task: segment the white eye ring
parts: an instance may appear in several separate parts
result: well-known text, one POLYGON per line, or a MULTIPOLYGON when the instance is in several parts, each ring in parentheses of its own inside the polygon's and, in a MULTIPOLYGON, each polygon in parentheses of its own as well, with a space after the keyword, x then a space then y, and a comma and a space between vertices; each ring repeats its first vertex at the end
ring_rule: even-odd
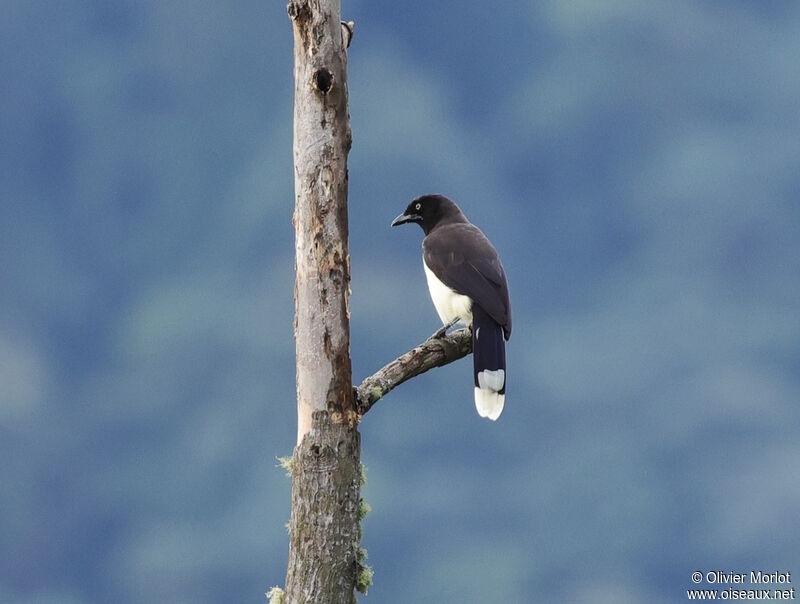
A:
POLYGON ((415 206, 416 211, 421 209, 421 205, 422 204, 418 203, 415 206))

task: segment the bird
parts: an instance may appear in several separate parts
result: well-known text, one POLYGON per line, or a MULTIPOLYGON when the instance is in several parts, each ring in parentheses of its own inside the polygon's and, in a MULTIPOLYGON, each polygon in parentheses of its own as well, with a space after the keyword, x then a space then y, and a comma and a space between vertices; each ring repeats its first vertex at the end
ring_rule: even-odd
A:
POLYGON ((481 230, 470 222, 455 202, 441 194, 429 194, 418 197, 409 203, 405 211, 392 221, 391 227, 409 223, 418 223, 425 235, 422 244, 424 271, 433 304, 444 326, 439 333, 443 334, 457 322, 472 328, 474 397, 479 416, 494 420, 498 419, 505 405, 506 377, 505 341, 510 338, 512 326, 510 299, 506 275, 497 251, 481 230))

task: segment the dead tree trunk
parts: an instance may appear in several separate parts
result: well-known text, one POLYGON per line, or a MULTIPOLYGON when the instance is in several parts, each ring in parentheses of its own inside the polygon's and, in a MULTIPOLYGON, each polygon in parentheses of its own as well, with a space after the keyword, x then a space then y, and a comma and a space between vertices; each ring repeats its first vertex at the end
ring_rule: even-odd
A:
POLYGON ((324 602, 334 604, 354 603, 359 557, 360 450, 356 411, 352 393, 348 312, 349 268, 347 209, 347 156, 351 142, 347 92, 346 45, 340 20, 340 0, 291 0, 287 7, 294 31, 295 83, 294 140, 296 257, 295 312, 296 370, 298 431, 292 466, 292 509, 290 523, 290 548, 285 597, 286 604, 324 602))
POLYGON ((351 141, 348 106, 346 55, 339 18, 339 0, 294 0, 287 6, 294 26, 295 64, 294 160, 295 171, 296 301, 295 331, 297 366, 298 444, 311 427, 312 413, 317 410, 331 410, 333 422, 354 421, 350 392, 351 382, 348 305, 349 273, 347 208, 347 156, 351 141))
POLYGON ((348 298, 350 278, 347 213, 347 157, 351 142, 348 105, 346 49, 353 34, 353 23, 340 23, 340 0, 290 0, 287 9, 294 28, 295 85, 294 138, 296 257, 295 322, 298 433, 291 464, 292 488, 289 556, 285 592, 275 587, 270 593, 270 601, 292 604, 354 604, 356 587, 363 590, 370 583, 371 571, 362 566, 363 551, 360 547, 361 479, 358 422, 377 400, 406 379, 469 354, 472 338, 464 331, 440 338, 433 338, 389 364, 354 390, 351 381, 348 298))

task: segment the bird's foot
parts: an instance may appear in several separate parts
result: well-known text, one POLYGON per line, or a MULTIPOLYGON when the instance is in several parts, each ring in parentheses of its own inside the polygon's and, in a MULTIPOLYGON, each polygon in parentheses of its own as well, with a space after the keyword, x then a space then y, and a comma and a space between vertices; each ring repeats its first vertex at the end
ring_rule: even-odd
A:
POLYGON ((449 329, 453 326, 460 321, 460 317, 457 317, 452 320, 444 325, 438 330, 435 333, 431 335, 429 339, 440 339, 444 337, 449 329))

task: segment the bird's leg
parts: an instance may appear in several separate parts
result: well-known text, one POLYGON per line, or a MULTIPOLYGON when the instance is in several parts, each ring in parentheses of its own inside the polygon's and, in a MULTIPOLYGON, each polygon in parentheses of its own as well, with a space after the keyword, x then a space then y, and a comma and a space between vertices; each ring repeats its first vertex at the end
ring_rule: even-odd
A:
POLYGON ((439 339, 443 338, 448 330, 460 321, 460 317, 456 317, 444 325, 442 327, 429 337, 429 339, 439 339))

